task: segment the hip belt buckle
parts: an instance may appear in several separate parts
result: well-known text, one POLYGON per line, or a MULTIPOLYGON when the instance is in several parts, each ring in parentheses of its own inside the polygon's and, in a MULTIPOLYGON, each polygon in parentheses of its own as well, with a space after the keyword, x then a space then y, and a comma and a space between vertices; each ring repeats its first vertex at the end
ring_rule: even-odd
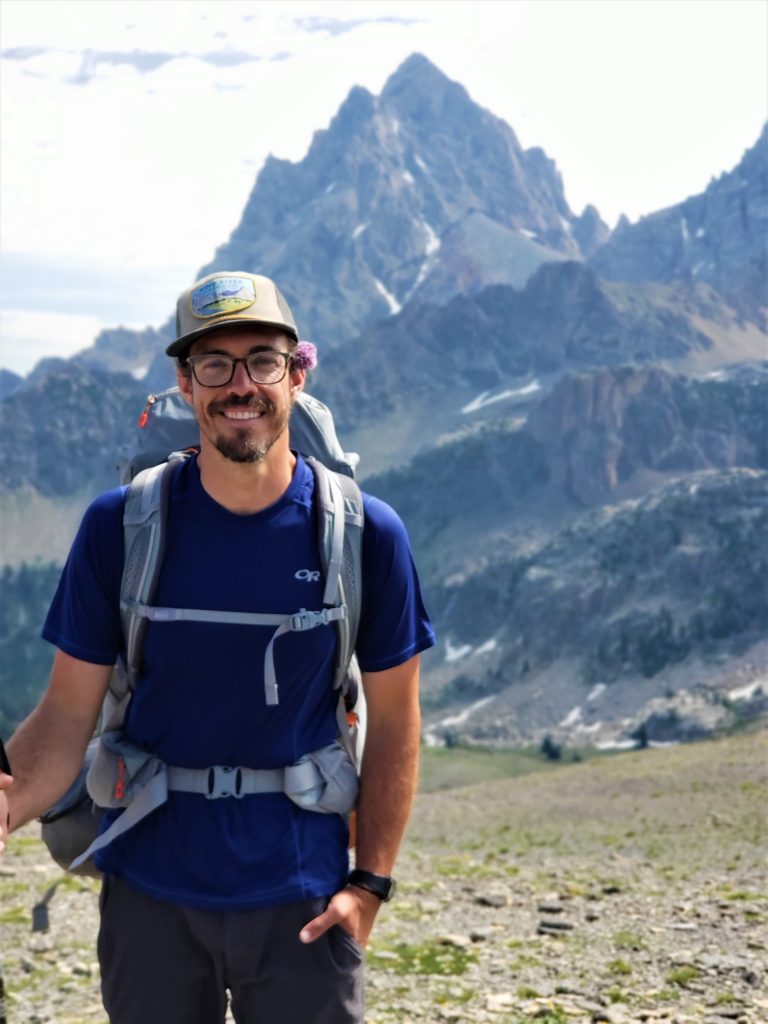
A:
POLYGON ((208 789, 205 795, 207 799, 218 799, 232 796, 239 799, 244 795, 242 791, 242 771, 240 767, 235 768, 226 766, 213 766, 208 771, 208 789))

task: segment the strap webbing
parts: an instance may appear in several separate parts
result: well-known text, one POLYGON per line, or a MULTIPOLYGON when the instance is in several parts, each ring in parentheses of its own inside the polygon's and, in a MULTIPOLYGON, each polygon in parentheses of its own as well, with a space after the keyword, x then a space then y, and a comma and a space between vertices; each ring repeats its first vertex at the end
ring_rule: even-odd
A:
POLYGON ((154 776, 146 786, 139 792, 126 809, 111 825, 92 842, 88 848, 71 863, 69 870, 73 871, 99 850, 127 831, 167 801, 168 790, 166 772, 160 772, 154 776))
POLYGON ((278 626, 286 622, 287 616, 283 614, 273 614, 197 609, 189 609, 152 606, 136 602, 125 602, 134 614, 154 622, 171 622, 190 621, 239 625, 278 626))
POLYGON ((333 478, 329 477, 329 495, 333 510, 331 544, 326 573, 325 588, 323 599, 324 605, 331 606, 335 604, 338 598, 340 574, 344 549, 345 518, 344 511, 344 497, 340 487, 333 478))
POLYGON ((278 638, 288 632, 303 632, 319 626, 342 621, 347 617, 348 610, 346 605, 314 611, 304 609, 289 615, 281 614, 198 609, 186 609, 152 606, 133 601, 121 603, 121 607, 129 611, 136 620, 145 619, 156 623, 190 621, 209 623, 254 626, 277 626, 265 651, 264 670, 265 698, 267 706, 276 706, 279 702, 278 691, 274 661, 274 644, 278 638))
POLYGON ((168 787, 169 791, 192 793, 215 799, 229 796, 240 797, 256 794, 275 792, 286 792, 286 773, 290 772, 291 787, 296 791, 308 790, 318 783, 319 773, 312 761, 308 760, 288 768, 260 769, 216 767, 205 769, 190 769, 171 766, 167 767, 168 787))

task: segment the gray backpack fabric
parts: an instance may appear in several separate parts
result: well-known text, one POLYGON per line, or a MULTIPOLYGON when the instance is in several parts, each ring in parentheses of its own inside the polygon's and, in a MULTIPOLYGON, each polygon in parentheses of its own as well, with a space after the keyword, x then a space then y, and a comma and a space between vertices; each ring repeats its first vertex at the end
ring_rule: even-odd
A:
MULTIPOLYGON (((130 483, 140 471, 164 462, 170 453, 182 451, 199 443, 196 423, 191 408, 183 398, 178 387, 172 387, 148 398, 146 407, 139 420, 140 429, 135 447, 121 454, 118 463, 121 484, 130 483)), ((343 451, 337 437, 331 412, 323 403, 305 392, 300 392, 292 412, 289 427, 290 447, 294 450, 316 458, 329 469, 353 478, 360 455, 343 451)))
POLYGON ((351 476, 358 457, 341 451, 329 410, 310 396, 296 402, 291 419, 291 445, 305 455, 314 475, 319 527, 318 545, 325 580, 322 609, 299 609, 290 616, 155 607, 152 602, 162 568, 171 477, 189 450, 168 452, 157 462, 158 447, 171 440, 180 448, 195 444, 197 424, 177 389, 171 389, 149 404, 155 420, 135 455, 123 461, 122 475, 128 476, 146 460, 156 460, 128 483, 123 520, 125 552, 120 598, 126 657, 115 666, 102 710, 101 735, 89 743, 85 764, 72 786, 41 819, 43 838, 56 863, 76 873, 98 875, 92 855, 165 802, 169 790, 196 792, 211 800, 260 792, 282 792, 300 806, 322 813, 348 813, 356 802, 358 769, 364 740, 365 710, 359 671, 354 653, 361 602, 363 509, 360 491, 351 476), (338 742, 307 754, 295 764, 270 771, 224 766, 195 770, 169 766, 123 739, 121 728, 134 687, 139 681, 146 623, 178 620, 223 622, 274 627, 264 664, 265 700, 269 704, 279 703, 279 686, 272 657, 273 642, 284 634, 329 625, 337 630, 337 659, 333 685, 337 691, 338 742), (101 808, 126 808, 105 833, 98 835, 101 808))

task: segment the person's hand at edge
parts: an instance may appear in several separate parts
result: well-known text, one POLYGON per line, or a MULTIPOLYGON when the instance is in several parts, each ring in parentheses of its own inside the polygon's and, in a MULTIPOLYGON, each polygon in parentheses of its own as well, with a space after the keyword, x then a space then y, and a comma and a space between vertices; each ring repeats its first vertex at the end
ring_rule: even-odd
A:
POLYGON ((353 886, 348 886, 333 896, 326 910, 303 927, 299 935, 301 942, 308 943, 315 941, 335 925, 339 925, 353 937, 362 948, 366 947, 381 901, 376 895, 353 886))

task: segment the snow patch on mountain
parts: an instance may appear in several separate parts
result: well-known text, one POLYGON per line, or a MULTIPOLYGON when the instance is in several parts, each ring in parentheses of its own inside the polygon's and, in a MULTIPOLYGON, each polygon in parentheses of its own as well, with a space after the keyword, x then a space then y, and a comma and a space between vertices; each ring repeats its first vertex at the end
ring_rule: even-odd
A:
POLYGON ((459 660, 472 652, 472 645, 461 645, 456 647, 451 643, 450 639, 446 639, 446 648, 445 661, 448 663, 452 663, 459 660))
POLYGON ((419 269, 416 279, 406 295, 404 302, 407 303, 418 289, 431 271, 434 265, 436 255, 440 249, 442 243, 434 230, 423 218, 420 222, 426 236, 424 255, 425 257, 419 269))
POLYGON ((496 395, 492 395, 490 392, 486 391, 482 393, 475 399, 462 408, 461 412, 464 414, 474 413, 487 406, 507 399, 523 397, 533 394, 540 390, 541 386, 537 379, 522 388, 505 390, 496 395))
POLYGON ((374 284, 377 290, 387 302, 389 306, 391 315, 395 315, 401 311, 402 307, 395 297, 384 285, 378 278, 374 278, 374 284))
POLYGON ((461 712, 455 715, 449 716, 443 719, 438 723, 437 728, 448 728, 464 724, 473 713, 485 706, 495 698, 491 696, 482 699, 469 706, 461 712))
POLYGON ((581 706, 575 706, 569 713, 560 723, 560 727, 565 728, 569 728, 575 726, 581 721, 582 715, 582 710, 581 706))
POLYGON ((476 655, 483 655, 491 652, 496 649, 498 645, 496 639, 492 638, 479 646, 475 651, 476 655))

